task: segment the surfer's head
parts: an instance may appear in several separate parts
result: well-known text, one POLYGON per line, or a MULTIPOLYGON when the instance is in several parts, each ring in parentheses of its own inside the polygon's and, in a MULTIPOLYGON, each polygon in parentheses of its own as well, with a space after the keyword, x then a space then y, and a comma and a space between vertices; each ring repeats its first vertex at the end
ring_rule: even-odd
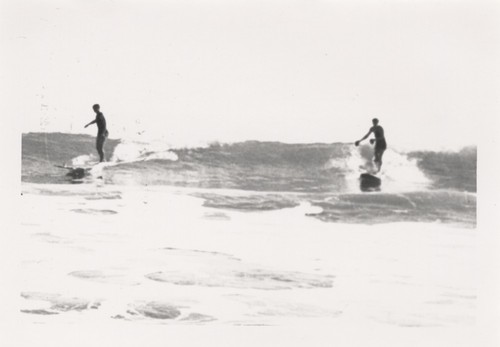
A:
POLYGON ((101 109, 100 108, 99 104, 94 104, 93 106, 93 110, 96 112, 97 112, 101 109))
POLYGON ((373 125, 377 125, 379 122, 380 121, 376 118, 373 118, 372 121, 373 125))

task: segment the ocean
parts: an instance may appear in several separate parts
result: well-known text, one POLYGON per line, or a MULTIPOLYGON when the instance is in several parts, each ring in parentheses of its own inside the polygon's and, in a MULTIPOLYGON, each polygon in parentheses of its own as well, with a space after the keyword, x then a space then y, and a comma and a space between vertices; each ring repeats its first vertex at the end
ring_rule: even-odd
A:
MULTIPOLYGON (((386 337, 416 329, 425 345, 467 345, 474 337, 469 333, 476 323, 476 148, 467 148, 454 152, 401 152, 389 145, 382 168, 380 189, 362 191, 358 177, 371 163, 372 147, 338 143, 294 144, 271 142, 212 143, 202 147, 177 148, 158 141, 108 139, 105 148, 107 162, 96 165, 95 138, 87 135, 55 133, 29 133, 22 136, 22 176, 19 266, 19 321, 27 327, 73 327, 127 332, 143 326, 286 327, 288 334, 304 327, 344 335, 339 342, 362 337, 355 331, 376 331, 386 337), (74 179, 65 166, 89 168, 85 177, 74 179)), ((22 338, 36 344, 36 338, 28 334, 22 338)))
POLYGON ((96 183, 117 186, 173 186, 205 189, 193 194, 204 199, 204 204, 209 207, 250 211, 259 211, 294 207, 306 202, 321 208, 321 212, 308 215, 329 222, 338 222, 371 224, 403 221, 448 223, 474 228, 476 221, 476 170, 477 154, 475 148, 466 148, 457 152, 416 152, 402 153, 390 148, 386 151, 380 176, 382 183, 380 190, 367 193, 360 189, 359 176, 372 159, 372 148, 367 145, 358 148, 350 144, 292 144, 250 141, 230 144, 215 143, 201 148, 172 148, 157 142, 107 140, 106 147, 109 162, 99 170, 98 181, 93 174, 83 181, 76 181, 65 175, 65 170, 54 165, 85 166, 96 161, 93 136, 53 133, 30 133, 22 136, 22 182, 53 184, 96 183))

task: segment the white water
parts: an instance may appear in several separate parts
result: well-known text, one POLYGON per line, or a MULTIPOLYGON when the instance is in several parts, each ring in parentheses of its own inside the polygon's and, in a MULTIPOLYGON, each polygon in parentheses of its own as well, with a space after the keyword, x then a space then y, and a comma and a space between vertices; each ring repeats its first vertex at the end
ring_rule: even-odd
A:
POLYGON ((201 325, 215 327, 232 327, 240 325, 271 325, 277 327, 306 326, 348 330, 354 327, 369 327, 397 335, 409 329, 438 329, 445 332, 439 339, 431 332, 428 343, 454 340, 475 326, 475 237, 473 231, 428 224, 399 223, 372 227, 326 223, 304 216, 313 209, 307 205, 270 212, 248 213, 210 209, 201 206, 202 200, 187 195, 193 189, 81 185, 65 186, 24 184, 21 242, 20 287, 22 294, 18 299, 20 321, 28 326, 36 323, 51 327, 55 324, 86 326, 97 324, 104 328, 134 329, 146 325, 201 325), (178 312, 172 319, 151 318, 173 312, 178 312), (55 195, 39 195, 42 189, 55 195))
MULTIPOLYGON (((410 159, 405 155, 389 148, 383 155, 383 164, 381 170, 377 175, 382 179, 383 191, 387 193, 394 193, 423 190, 427 188, 431 182, 419 168, 415 159, 410 159)), ((367 145, 362 145, 358 147, 351 147, 346 158, 332 159, 328 164, 329 167, 336 167, 347 173, 346 178, 346 182, 348 183, 350 192, 355 192, 359 191, 359 185, 358 178, 361 173, 373 171, 373 146, 367 145)))
POLYGON ((130 162, 142 160, 144 161, 156 159, 170 160, 174 161, 178 159, 177 155, 173 152, 169 151, 170 147, 166 143, 159 141, 147 142, 126 140, 122 140, 116 147, 113 152, 112 161, 115 162, 130 162))

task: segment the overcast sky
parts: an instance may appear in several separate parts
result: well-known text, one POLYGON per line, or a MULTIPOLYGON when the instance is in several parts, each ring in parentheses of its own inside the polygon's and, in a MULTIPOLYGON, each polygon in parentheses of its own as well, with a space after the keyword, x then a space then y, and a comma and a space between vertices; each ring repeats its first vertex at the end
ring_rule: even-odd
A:
POLYGON ((2 87, 11 105, 4 113, 19 118, 21 131, 56 131, 95 134, 95 129, 82 129, 93 117, 92 104, 100 103, 114 138, 139 136, 137 132, 170 139, 175 143, 196 143, 210 140, 237 141, 254 139, 293 142, 352 142, 365 134, 376 115, 386 131, 389 144, 402 148, 450 148, 478 143, 481 119, 494 119, 498 113, 499 71, 499 5, 489 1, 168 1, 13 1, 0 1, 2 45, 7 52, 2 58, 2 87))

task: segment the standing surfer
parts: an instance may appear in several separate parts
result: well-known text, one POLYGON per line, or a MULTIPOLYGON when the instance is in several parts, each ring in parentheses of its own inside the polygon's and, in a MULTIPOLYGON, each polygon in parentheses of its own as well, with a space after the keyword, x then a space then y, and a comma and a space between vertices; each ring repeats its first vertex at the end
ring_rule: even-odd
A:
POLYGON ((109 133, 106 126, 106 121, 104 116, 102 112, 100 112, 100 106, 97 104, 93 105, 93 109, 96 114, 96 118, 85 126, 85 128, 92 124, 97 123, 98 131, 96 141, 96 148, 100 158, 100 162, 104 162, 104 153, 103 149, 104 143, 109 133))
POLYGON ((364 140, 372 133, 374 134, 375 138, 370 140, 371 145, 375 142, 374 155, 374 162, 377 167, 377 172, 379 172, 381 168, 382 164, 382 158, 383 154, 387 147, 387 146, 384 134, 384 130, 379 124, 378 126, 379 121, 376 117, 372 120, 373 126, 369 130, 369 132, 361 139, 355 142, 355 145, 358 146, 360 142, 364 140))

